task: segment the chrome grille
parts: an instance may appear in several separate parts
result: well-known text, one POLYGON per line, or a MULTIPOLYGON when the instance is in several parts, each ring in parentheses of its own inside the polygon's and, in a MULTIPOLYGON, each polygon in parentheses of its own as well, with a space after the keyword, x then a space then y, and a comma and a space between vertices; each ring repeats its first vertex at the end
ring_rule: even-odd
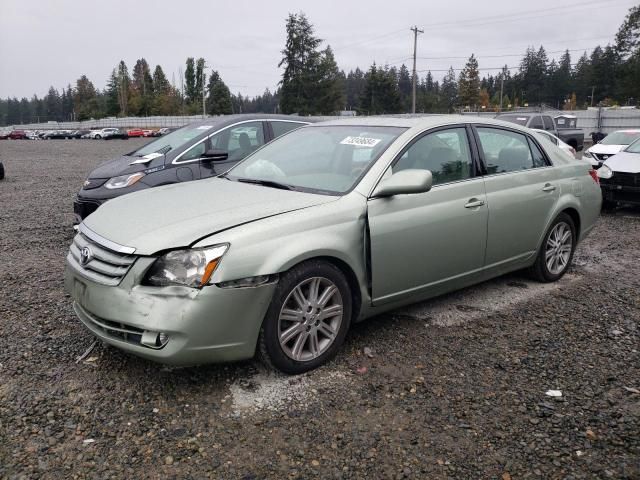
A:
POLYGON ((82 233, 78 233, 74 238, 67 259, 70 264, 81 274, 87 278, 97 283, 110 286, 115 286, 119 284, 137 258, 135 255, 123 254, 109 249, 90 239, 82 233), (91 258, 83 265, 81 262, 81 252, 87 246, 91 252, 91 258))

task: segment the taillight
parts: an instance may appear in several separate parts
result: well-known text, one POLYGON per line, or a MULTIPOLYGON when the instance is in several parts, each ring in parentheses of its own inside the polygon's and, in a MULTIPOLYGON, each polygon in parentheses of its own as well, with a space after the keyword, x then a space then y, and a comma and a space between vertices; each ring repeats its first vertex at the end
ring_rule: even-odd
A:
POLYGON ((599 178, 596 170, 592 168, 592 169, 589 170, 589 173, 591 177, 596 184, 599 184, 599 178))

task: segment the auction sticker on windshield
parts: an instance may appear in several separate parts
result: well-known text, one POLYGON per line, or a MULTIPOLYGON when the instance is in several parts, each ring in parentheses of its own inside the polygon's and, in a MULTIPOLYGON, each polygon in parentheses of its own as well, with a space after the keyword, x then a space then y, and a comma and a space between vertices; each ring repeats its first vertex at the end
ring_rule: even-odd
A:
POLYGON ((214 126, 210 125, 203 125, 198 127, 197 126, 197 130, 207 130, 212 128, 214 126))
POLYGON ((365 147, 373 147, 381 141, 380 139, 364 137, 354 136, 349 136, 340 142, 340 143, 344 145, 351 145, 365 147))

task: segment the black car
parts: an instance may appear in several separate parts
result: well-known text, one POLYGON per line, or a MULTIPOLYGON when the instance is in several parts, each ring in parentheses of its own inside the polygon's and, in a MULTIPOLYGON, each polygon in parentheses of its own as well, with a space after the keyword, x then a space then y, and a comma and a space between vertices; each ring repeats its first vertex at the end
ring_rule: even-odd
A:
POLYGON ((284 133, 312 122, 310 118, 279 115, 252 114, 248 115, 232 115, 201 120, 162 136, 148 143, 139 149, 102 164, 89 174, 74 202, 75 222, 79 223, 106 201, 121 195, 153 187, 215 176, 225 172, 259 147, 284 133))
POLYGON ((103 140, 120 139, 128 139, 129 137, 127 131, 123 129, 115 128, 110 128, 106 129, 103 129, 103 140))

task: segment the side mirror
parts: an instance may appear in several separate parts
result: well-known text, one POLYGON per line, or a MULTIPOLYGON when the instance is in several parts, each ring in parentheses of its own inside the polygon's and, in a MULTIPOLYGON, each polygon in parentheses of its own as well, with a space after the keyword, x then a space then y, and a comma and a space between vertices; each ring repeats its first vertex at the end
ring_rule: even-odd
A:
POLYGON ((388 197, 401 194, 409 194, 426 193, 431 189, 433 180, 431 171, 420 169, 408 169, 395 173, 390 177, 380 182, 373 193, 373 197, 388 197))
POLYGON ((223 150, 215 149, 211 149, 206 151, 202 154, 202 158, 211 161, 223 161, 228 159, 228 152, 223 150))

